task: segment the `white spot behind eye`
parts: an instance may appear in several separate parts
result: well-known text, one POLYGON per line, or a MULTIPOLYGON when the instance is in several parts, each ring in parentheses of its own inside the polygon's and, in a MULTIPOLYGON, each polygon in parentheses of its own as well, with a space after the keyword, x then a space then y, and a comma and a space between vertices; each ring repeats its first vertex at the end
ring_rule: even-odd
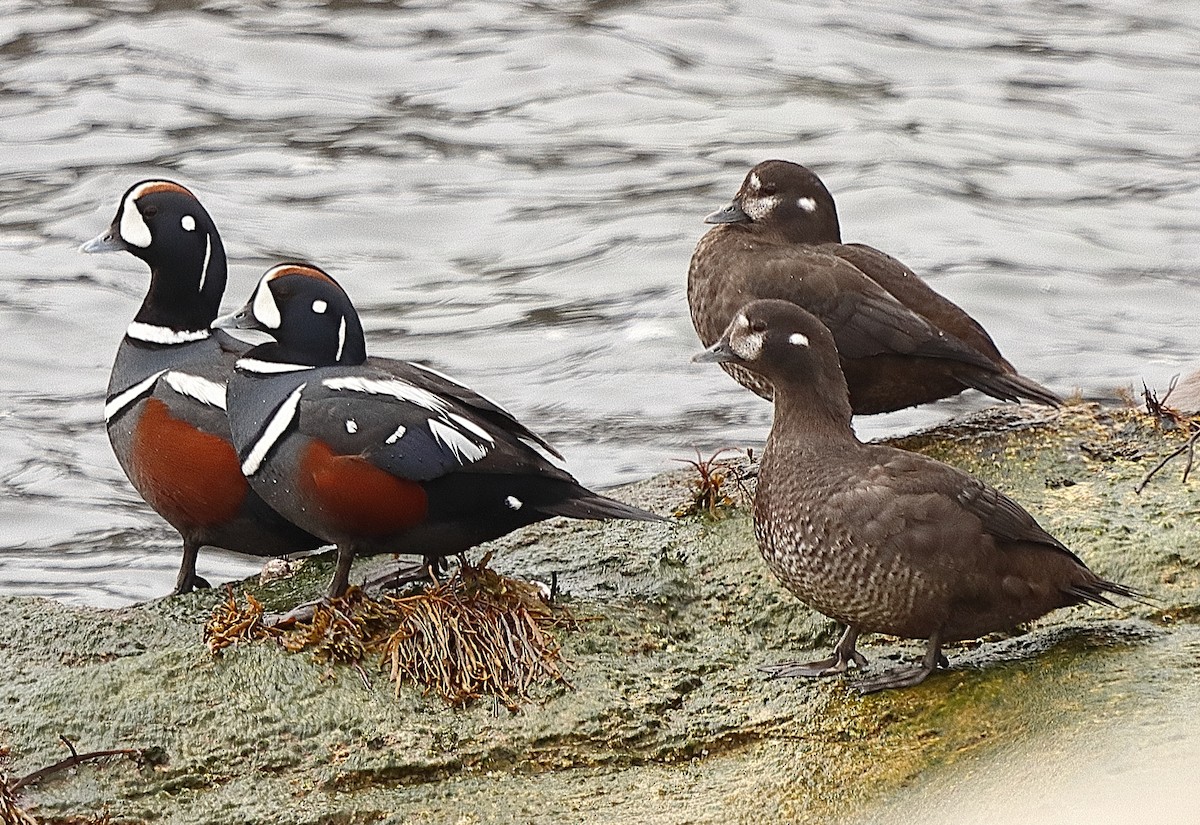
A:
POLYGON ((256 291, 252 306, 252 311, 255 318, 269 329, 278 329, 281 324, 281 316, 277 305, 269 287, 269 280, 264 278, 260 283, 256 291))
POLYGON ((357 422, 353 419, 346 419, 345 425, 347 432, 351 434, 358 432, 358 426, 357 422))
POLYGON ((181 227, 186 231, 194 231, 196 227, 196 223, 195 218, 191 215, 184 215, 181 220, 181 227))
POLYGON ((511 495, 505 498, 505 504, 514 511, 519 510, 523 505, 522 501, 514 496, 511 495))
POLYGON ((797 206, 804 211, 810 213, 814 212, 817 207, 816 201, 813 198, 805 196, 798 199, 797 206))
POLYGON ((808 337, 801 333, 797 332, 790 335, 788 339, 790 344, 798 346, 809 346, 809 341, 808 337))
POLYGON ((312 311, 318 314, 322 314, 326 312, 328 306, 326 301, 317 298, 312 305, 312 311))
POLYGON ((136 197, 139 193, 141 188, 132 192, 127 197, 122 207, 119 227, 120 237, 128 243, 139 248, 148 248, 152 242, 152 234, 136 205, 136 197))

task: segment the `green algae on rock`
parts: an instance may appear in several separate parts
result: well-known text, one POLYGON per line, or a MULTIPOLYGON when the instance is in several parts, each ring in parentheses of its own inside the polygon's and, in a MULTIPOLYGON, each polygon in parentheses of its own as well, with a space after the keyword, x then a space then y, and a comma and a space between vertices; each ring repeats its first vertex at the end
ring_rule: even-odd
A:
MULTIPOLYGON (((560 639, 573 689, 554 685, 519 714, 498 713, 486 702, 455 711, 411 688, 401 692, 263 645, 244 646, 213 662, 203 648, 200 628, 220 594, 200 593, 115 611, 81 609, 33 599, 0 599, 4 654, 0 659, 0 736, 14 746, 24 770, 52 761, 60 732, 91 747, 162 747, 170 761, 142 768, 86 766, 37 788, 38 813, 54 817, 107 810, 119 821, 239 823, 398 822, 823 822, 865 816, 902 788, 932 778, 952 786, 964 764, 1035 741, 1040 731, 1083 729, 1101 716, 1169 702, 1175 686, 1195 678, 1183 665, 1200 635, 1200 512, 1193 482, 1161 474, 1138 496, 1132 492, 1152 463, 1187 436, 1159 430, 1153 420, 1134 411, 1075 405, 1056 413, 1009 406, 900 441, 977 474, 1012 495, 1098 572, 1149 594, 1158 607, 1074 608, 1052 614, 1024 632, 950 648, 951 667, 913 689, 858 699, 840 679, 764 682, 756 667, 832 643, 835 628, 782 591, 759 558, 746 508, 718 521, 696 519, 672 525, 547 522, 490 545, 496 570, 522 579, 557 580, 577 613, 601 618, 560 639)), ((319 592, 330 561, 320 557, 291 579, 250 590, 273 610, 319 592)), ((621 497, 668 513, 689 497, 687 471, 630 486, 621 497)), ((877 667, 909 648, 872 636, 861 648, 877 667)))

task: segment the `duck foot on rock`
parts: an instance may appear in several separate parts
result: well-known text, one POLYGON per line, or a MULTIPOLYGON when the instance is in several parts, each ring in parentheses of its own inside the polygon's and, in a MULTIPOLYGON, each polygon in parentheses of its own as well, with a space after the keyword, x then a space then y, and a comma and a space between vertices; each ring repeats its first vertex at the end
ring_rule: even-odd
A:
POLYGON ((821 677, 835 675, 847 672, 851 661, 860 668, 867 666, 867 659, 856 650, 856 642, 860 632, 856 629, 848 625, 835 646, 832 657, 807 663, 797 662, 784 662, 758 668, 770 678, 821 677))
POLYGON ((940 651, 940 642, 936 636, 929 640, 929 645, 920 665, 914 668, 892 670, 870 677, 859 679, 852 683, 852 687, 861 695, 887 690, 914 686, 922 682, 939 667, 948 668, 950 663, 940 651))

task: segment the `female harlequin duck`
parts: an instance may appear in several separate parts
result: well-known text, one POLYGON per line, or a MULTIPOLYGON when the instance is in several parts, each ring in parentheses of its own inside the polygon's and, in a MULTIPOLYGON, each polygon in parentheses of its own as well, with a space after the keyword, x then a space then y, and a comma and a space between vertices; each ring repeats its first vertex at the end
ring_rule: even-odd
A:
POLYGON ((316 548, 324 542, 283 519, 249 489, 231 442, 225 410, 226 380, 238 355, 249 347, 208 325, 216 318, 226 282, 227 266, 222 241, 209 215, 190 191, 171 181, 143 181, 126 191, 110 229, 81 247, 83 252, 127 251, 146 262, 152 271, 149 291, 121 343, 111 375, 104 412, 108 434, 117 459, 136 489, 183 537, 183 559, 173 593, 185 593, 205 583, 195 575, 198 548, 208 545, 259 556, 273 556, 316 548))
MULTIPOLYGON (((705 347, 715 342, 742 304, 759 297, 789 300, 816 315, 834 334, 855 415, 888 412, 952 396, 972 387, 1002 400, 1027 399, 1056 407, 1062 400, 1051 391, 1018 374, 1002 356, 982 327, 959 307, 937 293, 899 261, 869 246, 842 243, 834 200, 819 178, 804 166, 775 159, 758 164, 748 174, 732 203, 705 219, 718 225, 699 241, 689 269, 688 296, 694 325, 705 347)), ((730 363, 724 367, 741 383, 769 400, 771 391, 761 378, 730 363)))
POLYGON ((940 645, 1010 628, 1061 607, 1087 602, 1111 604, 1105 594, 1138 597, 1131 589, 1099 578, 1015 502, 964 472, 916 453, 858 442, 851 426, 851 409, 832 334, 817 318, 789 301, 759 299, 738 310, 720 341, 695 359, 738 365, 762 377, 774 387, 774 421, 762 460, 754 507, 755 536, 771 570, 798 598, 846 627, 830 658, 805 664, 787 663, 768 670, 775 676, 820 676, 844 672, 850 663, 866 664, 854 646, 860 633, 875 632, 929 640, 926 654, 919 668, 864 679, 856 686, 864 692, 918 684, 944 661, 940 645))
POLYGON ((658 516, 586 490, 569 474, 553 465, 529 444, 547 445, 493 402, 439 374, 413 364, 366 356, 364 334, 356 310, 341 287, 319 268, 302 264, 282 264, 267 271, 246 307, 226 324, 267 331, 276 341, 255 347, 239 360, 229 383, 229 417, 243 472, 265 500, 293 521, 338 546, 337 568, 327 594, 331 599, 344 593, 354 556, 394 552, 436 558, 458 553, 523 526, 555 516, 594 519, 662 520, 658 516))

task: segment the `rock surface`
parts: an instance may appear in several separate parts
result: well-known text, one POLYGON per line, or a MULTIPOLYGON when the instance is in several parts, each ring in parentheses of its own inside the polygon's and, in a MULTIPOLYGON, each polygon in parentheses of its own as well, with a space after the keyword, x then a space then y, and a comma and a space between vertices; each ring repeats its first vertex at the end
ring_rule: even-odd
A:
MULTIPOLYGON (((947 649, 952 667, 913 689, 860 698, 840 679, 767 682, 756 667, 832 645, 837 629, 783 592, 759 560, 746 507, 720 521, 694 517, 669 525, 553 521, 495 543, 495 568, 515 576, 557 581, 577 615, 593 617, 580 631, 560 634, 574 688, 552 687, 515 716, 487 701, 456 711, 408 687, 397 695, 383 674, 323 666, 266 644, 243 645, 214 660, 202 645, 201 628, 222 593, 203 592, 115 611, 75 608, 37 599, 0 598, 0 743, 12 747, 17 775, 63 759, 62 734, 83 750, 159 747, 166 760, 141 767, 127 761, 87 764, 28 790, 42 822, 109 815, 117 822, 238 823, 555 823, 564 822, 681 823, 905 821, 905 795, 945 796, 1001 754, 1037 753, 1051 734, 1078 745, 1062 758, 1085 763, 1114 719, 1140 733, 1166 730, 1163 719, 1191 720, 1192 742, 1199 736, 1200 505, 1194 480, 1181 484, 1182 459, 1160 472, 1139 496, 1133 490, 1156 461, 1186 440, 1138 412, 1075 405, 1058 412, 1007 406, 897 442, 973 472, 1014 496, 1099 573, 1150 594, 1156 604, 1063 610, 1019 633, 947 649)), ((668 514, 688 498, 689 473, 681 471, 626 488, 617 496, 668 514)), ((273 606, 319 592, 330 567, 324 558, 289 580, 245 587, 273 606)), ((919 654, 920 645, 869 636, 861 648, 876 667, 919 654)))

